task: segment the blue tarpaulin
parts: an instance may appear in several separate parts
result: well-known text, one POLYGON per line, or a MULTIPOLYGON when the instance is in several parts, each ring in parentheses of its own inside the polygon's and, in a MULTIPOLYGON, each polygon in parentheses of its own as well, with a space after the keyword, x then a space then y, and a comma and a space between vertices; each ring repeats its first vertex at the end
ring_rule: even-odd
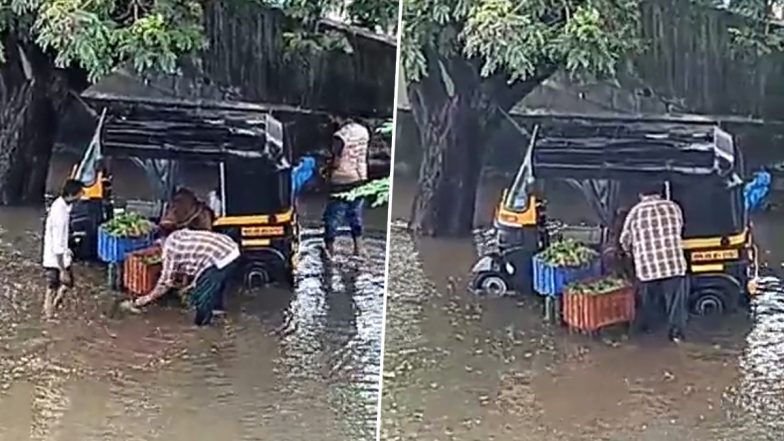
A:
POLYGON ((299 162, 292 171, 292 192, 295 198, 304 186, 313 176, 316 170, 316 160, 312 157, 306 156, 301 158, 299 162))
POLYGON ((765 200, 770 190, 771 182, 771 174, 765 171, 759 171, 753 174, 753 179, 747 183, 744 188, 744 199, 745 207, 748 212, 753 212, 758 211, 764 207, 765 200))

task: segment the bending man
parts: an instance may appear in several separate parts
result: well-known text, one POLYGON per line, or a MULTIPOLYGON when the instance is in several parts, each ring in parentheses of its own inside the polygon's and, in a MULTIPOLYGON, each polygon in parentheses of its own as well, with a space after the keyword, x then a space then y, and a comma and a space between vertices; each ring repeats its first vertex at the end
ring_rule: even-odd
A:
POLYGON ((676 203, 661 197, 662 185, 653 185, 640 193, 640 201, 630 211, 625 221, 620 238, 624 251, 632 253, 636 276, 640 282, 639 328, 644 331, 648 330, 652 308, 658 310, 661 300, 665 301, 669 327, 669 338, 676 343, 683 338, 687 320, 687 301, 688 289, 685 275, 687 270, 682 238, 683 222, 682 210, 676 203))
POLYGON ((209 324, 214 314, 223 311, 223 294, 234 263, 238 260, 240 253, 238 245, 228 236, 210 231, 201 231, 185 229, 173 232, 164 240, 162 257, 163 261, 163 270, 157 285, 149 294, 123 303, 124 308, 138 313, 138 308, 146 306, 164 295, 172 289, 177 287, 177 278, 184 277, 193 281, 188 292, 190 305, 196 308, 195 325, 202 326, 209 324))

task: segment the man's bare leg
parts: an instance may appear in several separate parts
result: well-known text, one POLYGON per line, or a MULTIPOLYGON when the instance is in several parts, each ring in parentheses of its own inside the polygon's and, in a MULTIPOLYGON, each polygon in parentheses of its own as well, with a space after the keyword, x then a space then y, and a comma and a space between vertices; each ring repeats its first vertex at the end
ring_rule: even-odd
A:
POLYGON ((58 309, 65 295, 68 290, 68 286, 60 286, 54 298, 52 306, 53 306, 53 309, 58 309))
POLYGON ((363 247, 362 238, 358 236, 353 238, 354 250, 354 255, 358 256, 362 254, 363 252, 363 247))
POLYGON ((334 242, 328 242, 326 243, 325 244, 325 248, 324 248, 326 256, 328 259, 332 259, 334 255, 334 242))
POLYGON ((45 319, 52 319, 54 306, 53 302, 55 294, 54 290, 50 288, 47 288, 45 294, 43 309, 43 315, 45 319))

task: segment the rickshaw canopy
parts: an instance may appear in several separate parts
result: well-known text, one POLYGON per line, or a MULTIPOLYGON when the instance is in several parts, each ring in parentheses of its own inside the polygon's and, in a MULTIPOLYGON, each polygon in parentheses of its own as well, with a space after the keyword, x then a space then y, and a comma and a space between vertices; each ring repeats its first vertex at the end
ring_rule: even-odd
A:
POLYGON ((247 159, 263 159, 277 168, 291 168, 290 159, 285 148, 283 134, 283 124, 272 115, 276 112, 293 110, 285 106, 272 106, 247 103, 176 99, 172 98, 142 98, 102 94, 91 94, 84 96, 85 101, 94 109, 105 109, 107 113, 101 128, 101 145, 104 155, 133 157, 147 159, 167 159, 221 161, 232 158, 247 159))
POLYGON ((737 171, 737 154, 732 136, 723 130, 713 121, 629 118, 608 120, 599 118, 582 117, 566 119, 552 119, 538 123, 531 140, 526 157, 530 159, 533 174, 538 177, 567 177, 577 179, 647 179, 676 180, 692 177, 719 176, 736 180, 732 175, 737 171))

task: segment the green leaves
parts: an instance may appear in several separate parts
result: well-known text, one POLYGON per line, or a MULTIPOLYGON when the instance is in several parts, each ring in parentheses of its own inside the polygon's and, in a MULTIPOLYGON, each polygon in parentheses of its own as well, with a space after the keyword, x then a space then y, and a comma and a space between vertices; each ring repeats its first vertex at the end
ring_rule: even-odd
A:
POLYGON ((469 58, 480 57, 483 63, 480 72, 482 76, 488 77, 501 71, 510 75, 512 80, 524 80, 535 75, 539 65, 548 62, 548 42, 554 37, 550 28, 525 11, 518 2, 507 0, 489 0, 480 3, 473 8, 466 22, 462 35, 465 44, 464 52, 469 58))
POLYGON ((394 128, 394 123, 392 119, 388 119, 383 122, 380 126, 375 129, 375 132, 386 138, 391 141, 391 138, 393 134, 394 128))
POLYGON ((132 25, 118 32, 118 51, 121 57, 129 60, 137 71, 144 71, 153 70, 174 73, 176 69, 179 54, 191 52, 202 48, 204 44, 201 22, 201 8, 190 10, 191 16, 179 16, 180 20, 176 24, 161 12, 157 12, 135 21, 132 25))
POLYGON ((92 11, 82 9, 79 1, 62 1, 42 3, 36 13, 36 18, 32 37, 45 51, 50 50, 56 53, 55 64, 59 67, 66 67, 73 64, 79 65, 89 73, 91 80, 96 80, 110 71, 112 64, 105 61, 109 58, 115 42, 113 24, 96 13, 92 11))
POLYGON ((134 0, 119 2, 104 0, 13 0, 8 4, 0 4, 0 29, 10 30, 18 40, 35 43, 45 51, 53 53, 55 65, 61 68, 77 66, 86 70, 91 81, 96 81, 113 71, 118 65, 129 63, 140 72, 150 70, 174 72, 179 55, 200 49, 204 45, 201 2, 181 0, 134 0))
MULTIPOLYGON (((138 72, 152 71, 176 73, 179 57, 202 49, 205 45, 202 2, 195 0, 0 0, 0 32, 11 31, 17 40, 36 44, 54 56, 55 65, 60 68, 79 67, 86 70, 90 80, 94 82, 107 75, 119 66, 129 64, 138 72)), ((372 27, 386 30, 397 22, 397 0, 356 0, 347 9, 343 0, 226 0, 230 6, 248 7, 248 13, 253 13, 253 8, 272 6, 282 8, 292 20, 291 29, 283 36, 292 52, 303 51, 334 50, 351 51, 351 47, 344 35, 336 32, 324 32, 318 25, 319 20, 330 14, 348 15, 350 20, 372 27)), ((4 61, 2 44, 0 40, 0 62, 4 61)))
POLYGON ((375 180, 369 182, 348 192, 337 194, 338 197, 351 201, 362 198, 369 198, 371 201, 371 206, 374 208, 388 203, 389 199, 389 177, 375 180))
POLYGON ((397 31, 399 8, 399 0, 352 0, 348 5, 346 12, 353 23, 378 32, 386 32, 392 35, 396 35, 397 31))
POLYGON ((322 51, 342 51, 349 54, 354 50, 343 33, 324 30, 320 23, 322 19, 332 17, 339 17, 351 24, 365 27, 374 32, 392 34, 396 32, 397 25, 398 5, 397 0, 355 0, 348 2, 341 0, 257 0, 267 5, 280 8, 291 20, 284 36, 286 43, 287 56, 299 56, 303 58, 303 63, 308 58, 322 51))

